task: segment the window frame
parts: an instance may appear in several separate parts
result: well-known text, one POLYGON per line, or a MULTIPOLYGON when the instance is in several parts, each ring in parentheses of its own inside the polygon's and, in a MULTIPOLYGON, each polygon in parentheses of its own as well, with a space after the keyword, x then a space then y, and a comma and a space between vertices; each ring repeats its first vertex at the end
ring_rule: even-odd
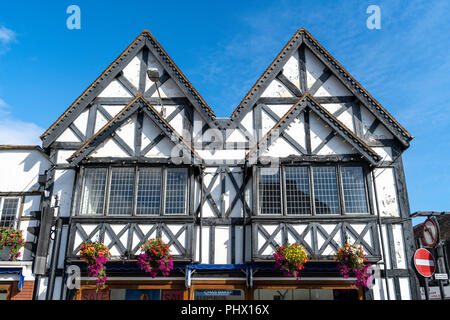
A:
POLYGON ((309 163, 292 163, 280 164, 278 167, 280 179, 280 198, 281 202, 280 206, 281 210, 280 213, 261 213, 259 188, 260 176, 260 169, 269 166, 257 166, 255 172, 256 185, 255 183, 256 191, 254 194, 256 198, 256 211, 254 215, 262 217, 291 217, 295 218, 304 217, 319 217, 323 218, 345 216, 362 216, 373 215, 372 204, 370 197, 371 188, 370 187, 370 178, 369 171, 366 164, 362 163, 309 163), (317 214, 316 210, 314 188, 313 167, 334 167, 336 174, 337 192, 339 208, 339 213, 317 214), (287 213, 286 170, 287 167, 306 167, 308 170, 309 192, 309 198, 311 213, 287 213), (358 167, 362 169, 362 173, 365 192, 365 197, 367 209, 367 212, 355 213, 347 213, 345 206, 344 189, 342 175, 342 167, 358 167))
POLYGON ((340 182, 338 186, 339 189, 342 196, 340 198, 342 203, 341 204, 341 211, 346 215, 363 215, 372 214, 370 199, 369 201, 370 195, 369 190, 368 171, 366 167, 362 165, 350 164, 340 164, 339 167, 339 178, 340 182), (344 186, 342 182, 343 181, 342 176, 342 168, 345 167, 360 167, 362 170, 362 174, 364 186, 364 190, 365 198, 366 202, 367 212, 362 212, 348 213, 347 214, 345 205, 344 186))
POLYGON ((0 227, 4 226, 3 225, 1 222, 1 221, 3 214, 3 208, 5 199, 18 199, 16 211, 14 216, 12 228, 18 228, 19 222, 19 216, 21 205, 21 197, 17 196, 0 196, 0 227))
POLYGON ((141 218, 154 218, 164 216, 174 216, 190 216, 190 196, 191 190, 192 169, 187 166, 161 165, 134 165, 115 165, 103 166, 97 165, 89 166, 85 166, 80 169, 79 176, 80 181, 79 196, 77 197, 76 210, 73 215, 79 217, 92 218, 107 217, 128 218, 132 217, 141 218), (133 193, 132 210, 131 214, 109 214, 109 207, 112 171, 119 168, 134 168, 134 178, 133 193), (137 203, 139 176, 140 169, 144 169, 145 168, 157 168, 161 171, 160 205, 158 214, 137 214, 137 203), (165 214, 166 182, 167 171, 174 168, 181 169, 185 169, 187 178, 186 183, 185 203, 186 201, 185 209, 183 214, 178 213, 174 214, 165 214), (105 193, 103 201, 103 213, 97 214, 93 214, 83 213, 83 204, 85 193, 86 172, 89 170, 95 170, 97 169, 106 169, 106 174, 105 193))
POLYGON ((266 167, 258 167, 256 176, 257 176, 257 192, 253 194, 255 194, 257 198, 256 201, 258 215, 265 216, 276 216, 276 217, 284 215, 284 212, 285 202, 283 198, 285 187, 283 182, 281 166, 277 168, 279 172, 280 186, 280 209, 280 213, 261 213, 260 202, 260 197, 259 193, 260 189, 259 187, 260 179, 259 180, 261 168, 268 168, 266 167))

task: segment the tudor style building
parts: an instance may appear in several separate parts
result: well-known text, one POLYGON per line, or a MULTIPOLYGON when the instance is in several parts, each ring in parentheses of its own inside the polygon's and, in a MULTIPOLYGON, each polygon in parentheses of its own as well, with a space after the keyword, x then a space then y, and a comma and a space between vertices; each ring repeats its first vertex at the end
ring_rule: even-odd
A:
MULTIPOLYGON (((126 49, 73 103, 41 137, 43 149, 54 165, 47 172, 50 207, 54 208, 56 221, 49 254, 49 270, 40 273, 36 299, 131 299, 145 295, 154 299, 340 299, 348 298, 384 299, 417 299, 418 286, 411 264, 414 245, 406 185, 401 155, 409 146, 411 135, 303 28, 297 31, 258 80, 229 118, 218 118, 148 30, 143 31, 126 49), (375 285, 369 290, 355 290, 352 279, 341 278, 331 257, 346 241, 361 244, 375 268, 375 285), (170 243, 176 266, 169 277, 153 279, 136 267, 136 258, 141 244, 154 236, 170 243), (112 258, 107 267, 107 291, 95 294, 93 279, 87 277, 85 264, 80 260, 78 249, 84 240, 102 240, 110 249, 112 258), (300 280, 285 278, 273 268, 272 253, 278 245, 295 242, 302 244, 311 257, 300 280), (67 267, 75 264, 82 269, 80 290, 67 287, 67 267), (159 72, 159 80, 153 83, 147 75, 148 69, 159 72)), ((46 270, 41 259, 35 262, 37 270, 46 270)))

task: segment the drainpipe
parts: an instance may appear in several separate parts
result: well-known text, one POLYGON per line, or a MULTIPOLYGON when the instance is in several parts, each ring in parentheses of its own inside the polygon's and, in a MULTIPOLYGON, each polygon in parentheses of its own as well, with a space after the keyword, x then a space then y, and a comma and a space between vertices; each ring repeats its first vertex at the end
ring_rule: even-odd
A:
POLYGON ((384 263, 384 275, 386 288, 387 296, 388 300, 390 300, 389 285, 388 286, 387 271, 387 265, 386 261, 388 257, 386 255, 385 251, 384 240, 381 221, 380 212, 378 205, 378 197, 376 188, 374 172, 373 171, 371 172, 372 176, 372 180, 374 184, 375 206, 376 204, 377 212, 377 221, 379 226, 381 242, 382 251, 384 263))
MULTIPOLYGON (((243 208, 243 213, 244 217, 243 224, 243 249, 242 247, 243 255, 243 263, 246 263, 246 258, 245 260, 246 254, 246 220, 247 214, 245 204, 245 202, 244 200, 242 204, 243 208)), ((243 183, 245 184, 246 172, 247 172, 246 169, 245 162, 242 168, 243 171, 241 172, 243 173, 242 178, 243 183)), ((243 199, 245 200, 245 186, 243 190, 244 192, 243 199)))
POLYGON ((56 232, 56 236, 54 242, 54 246, 52 252, 52 256, 50 268, 50 274, 48 283, 47 290, 46 300, 53 300, 53 296, 55 277, 57 265, 57 261, 59 256, 60 244, 62 229, 62 219, 58 217, 56 223, 55 230, 56 232))
POLYGON ((203 207, 203 184, 204 170, 203 166, 200 166, 200 209, 199 216, 200 214, 199 234, 199 263, 202 263, 202 227, 203 207))

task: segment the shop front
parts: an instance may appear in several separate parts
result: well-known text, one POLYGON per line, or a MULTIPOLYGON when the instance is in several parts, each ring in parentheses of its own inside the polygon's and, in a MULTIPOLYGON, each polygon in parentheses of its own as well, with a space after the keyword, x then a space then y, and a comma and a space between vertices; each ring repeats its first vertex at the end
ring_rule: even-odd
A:
POLYGON ((113 267, 104 290, 96 290, 95 281, 82 277, 81 288, 74 293, 70 298, 80 300, 217 300, 225 301, 248 300, 364 300, 364 292, 353 285, 354 279, 350 278, 346 279, 339 277, 334 264, 318 265, 313 265, 306 267, 300 279, 283 277, 269 264, 247 265, 178 265, 175 269, 174 274, 169 277, 137 277, 130 265, 128 272, 116 273, 113 267))

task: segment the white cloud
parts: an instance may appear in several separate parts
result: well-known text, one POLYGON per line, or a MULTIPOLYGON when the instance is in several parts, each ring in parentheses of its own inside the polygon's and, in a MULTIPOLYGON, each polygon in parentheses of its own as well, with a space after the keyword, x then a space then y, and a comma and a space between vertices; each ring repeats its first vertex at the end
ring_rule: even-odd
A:
POLYGON ((0 98, 0 144, 19 145, 40 145, 41 143, 39 136, 44 132, 44 129, 35 124, 35 123, 23 121, 12 116, 9 110, 9 106, 4 100, 0 98))
MULTIPOLYGON (((8 106, 4 100, 0 98, 0 108, 4 108, 8 106)), ((1 113, 1 109, 0 111, 1 113)))
POLYGON ((0 41, 4 44, 6 44, 12 42, 16 40, 16 34, 14 31, 7 28, 3 26, 1 26, 0 29, 0 41))
POLYGON ((12 30, 7 28, 3 26, 0 26, 0 54, 1 54, 9 50, 9 45, 14 42, 16 42, 17 33, 12 30))

